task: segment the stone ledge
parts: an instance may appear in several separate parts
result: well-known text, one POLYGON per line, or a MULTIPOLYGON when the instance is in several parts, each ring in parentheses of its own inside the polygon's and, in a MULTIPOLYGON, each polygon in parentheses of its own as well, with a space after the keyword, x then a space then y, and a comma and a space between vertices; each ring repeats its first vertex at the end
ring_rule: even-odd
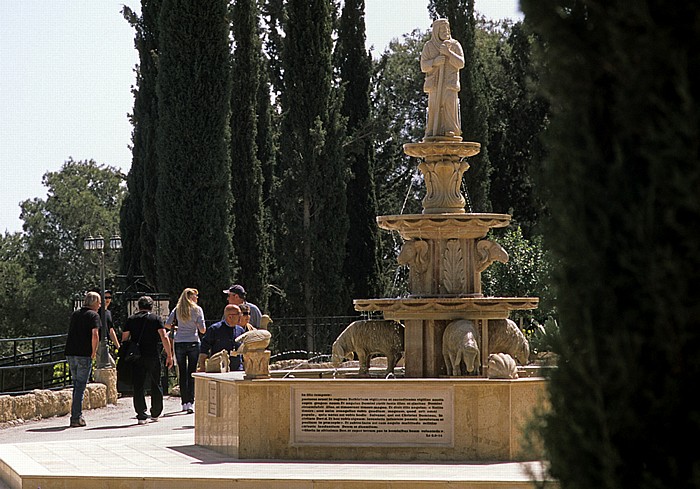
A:
MULTIPOLYGON (((14 424, 33 419, 40 419, 66 415, 70 413, 72 398, 72 389, 64 389, 59 391, 43 390, 37 390, 30 393, 16 396, 6 395, 0 396, 0 424, 14 424)), ((83 401, 83 410, 87 410, 105 407, 107 403, 107 386, 100 383, 89 383, 86 389, 83 401)))

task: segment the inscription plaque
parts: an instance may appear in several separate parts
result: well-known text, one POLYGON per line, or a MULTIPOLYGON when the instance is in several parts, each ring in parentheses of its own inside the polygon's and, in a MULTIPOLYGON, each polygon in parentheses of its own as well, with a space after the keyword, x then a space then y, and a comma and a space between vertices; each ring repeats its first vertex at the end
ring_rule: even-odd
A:
POLYGON ((290 438, 292 445, 406 446, 453 446, 454 421, 453 416, 453 389, 418 389, 414 390, 319 388, 292 388, 292 404, 290 425, 292 433, 290 438))
POLYGON ((208 381, 208 415, 217 417, 219 415, 218 402, 218 383, 214 381, 208 381))

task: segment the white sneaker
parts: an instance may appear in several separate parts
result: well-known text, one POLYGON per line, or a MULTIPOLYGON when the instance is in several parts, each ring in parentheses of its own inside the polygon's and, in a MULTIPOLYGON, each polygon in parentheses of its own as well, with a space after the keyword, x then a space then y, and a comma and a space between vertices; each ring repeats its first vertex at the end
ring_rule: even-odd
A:
POLYGON ((194 407, 193 403, 188 403, 188 407, 187 412, 189 414, 193 414, 194 412, 194 407))
POLYGON ((183 403, 182 406, 182 410, 180 411, 185 412, 189 409, 188 408, 189 403, 183 403))

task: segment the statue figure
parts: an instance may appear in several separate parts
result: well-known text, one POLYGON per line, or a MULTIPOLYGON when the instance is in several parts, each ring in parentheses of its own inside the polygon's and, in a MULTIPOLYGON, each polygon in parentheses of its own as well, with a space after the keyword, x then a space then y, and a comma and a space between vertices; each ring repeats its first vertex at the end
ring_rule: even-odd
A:
POLYGON ((421 54, 421 71, 426 74, 423 90, 428 94, 428 114, 424 139, 445 137, 461 139, 461 126, 458 93, 460 89, 459 71, 465 64, 463 50, 459 42, 451 38, 448 19, 436 19, 432 25, 432 37, 425 45, 421 54))

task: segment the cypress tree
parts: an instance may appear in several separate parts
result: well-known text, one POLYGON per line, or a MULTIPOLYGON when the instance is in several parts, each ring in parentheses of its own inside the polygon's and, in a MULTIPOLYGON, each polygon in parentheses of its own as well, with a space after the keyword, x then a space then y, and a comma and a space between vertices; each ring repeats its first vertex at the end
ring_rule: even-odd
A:
POLYGON ((463 176, 463 187, 467 190, 468 204, 474 212, 491 212, 490 189, 490 181, 492 169, 488 154, 489 135, 488 126, 488 106, 484 94, 484 79, 476 54, 476 21, 474 13, 474 0, 430 0, 429 9, 433 19, 441 17, 449 19, 451 36, 462 44, 465 60, 465 66, 460 72, 460 83, 461 89, 459 95, 463 137, 464 141, 473 141, 481 143, 481 150, 479 154, 469 159, 470 168, 463 176))
POLYGON ((226 0, 197 1, 193 0, 163 0, 160 18, 158 93, 159 122, 157 143, 159 170, 159 182, 156 199, 159 220, 157 258, 159 288, 174 298, 186 287, 199 288, 200 304, 208 315, 220 318, 222 303, 221 291, 231 279, 231 166, 229 153, 231 72, 229 42, 230 22, 226 0))
POLYGON ((697 299, 697 285, 700 281, 700 198, 700 75, 695 67, 700 65, 700 6, 694 2, 676 2, 609 0, 522 0, 525 21, 545 43, 544 60, 548 69, 541 78, 552 108, 552 120, 546 138, 545 184, 550 193, 551 230, 546 239, 559 263, 556 275, 559 318, 558 367, 549 380, 551 410, 543 420, 543 432, 552 474, 559 479, 562 488, 700 488, 700 461, 693 440, 700 438, 700 411, 693 397, 700 375, 700 303, 697 299))
POLYGON ((523 28, 522 22, 512 26, 506 42, 510 49, 501 49, 501 64, 505 73, 504 86, 499 87, 500 97, 495 101, 491 127, 490 157, 494 167, 491 183, 493 211, 512 213, 514 222, 521 227, 526 238, 530 237, 544 212, 544 206, 539 195, 535 191, 533 178, 540 169, 544 151, 539 135, 546 125, 549 106, 541 95, 537 93, 538 75, 531 55, 532 45, 535 41, 523 28))
POLYGON ((276 290, 270 282, 276 268, 275 252, 273 208, 273 196, 278 185, 275 176, 275 172, 277 153, 277 119, 274 112, 271 97, 271 86, 269 79, 267 60, 264 54, 261 50, 259 56, 260 67, 256 101, 257 105, 256 112, 257 116, 256 135, 257 158, 260 162, 262 175, 263 227, 267 237, 267 258, 268 266, 265 287, 261 292, 260 298, 256 298, 258 306, 267 309, 272 291, 276 290))
MULTIPOLYGON (((369 87, 372 68, 371 56, 365 48, 364 0, 346 0, 341 15, 336 53, 336 57, 344 90, 342 113, 347 119, 347 131, 350 139, 344 148, 350 175, 347 185, 347 210, 352 239, 347 240, 344 274, 348 282, 350 298, 363 298, 376 297, 381 293, 380 268, 378 255, 379 245, 379 233, 376 221, 377 203, 374 176, 374 154, 370 115, 369 87)), ((352 312, 352 303, 347 305, 352 312)))
POLYGON ((261 163, 258 157, 257 138, 257 115, 260 79, 263 70, 258 20, 258 8, 255 0, 237 0, 232 9, 232 28, 235 45, 233 57, 233 86, 231 100, 231 119, 232 191, 234 198, 233 206, 236 223, 232 233, 234 248, 237 254, 239 269, 236 281, 244 283, 252 300, 263 308, 267 305, 269 273, 269 238, 263 200, 263 179, 261 163))
POLYGON ((266 28, 264 32, 265 46, 265 51, 269 57, 267 65, 268 71, 267 79, 271 85, 274 92, 278 97, 282 93, 284 85, 282 62, 282 52, 284 45, 284 41, 280 31, 284 31, 285 19, 285 9, 284 0, 261 0, 261 11, 262 15, 265 20, 266 28))
POLYGON ((287 6, 286 35, 283 56, 285 90, 282 95, 283 113, 280 156, 280 194, 282 227, 276 242, 281 268, 281 278, 287 298, 286 313, 307 316, 307 347, 313 351, 313 332, 310 318, 317 315, 336 314, 344 304, 345 285, 342 275, 347 233, 346 194, 346 170, 341 150, 344 135, 337 97, 332 88, 332 71, 331 6, 329 0, 290 0, 287 6))
POLYGON ((147 282, 153 286, 157 285, 156 258, 156 237, 158 226, 158 218, 156 208, 154 204, 158 180, 158 168, 156 152, 156 135, 158 123, 158 103, 156 91, 158 40, 158 16, 162 0, 141 0, 141 18, 125 5, 122 13, 136 31, 135 46, 139 54, 139 64, 137 68, 136 88, 132 90, 134 94, 134 109, 131 119, 134 128, 132 134, 132 163, 127 179, 128 195, 121 210, 120 226, 123 248, 121 255, 121 269, 131 283, 134 276, 143 274, 147 282))

